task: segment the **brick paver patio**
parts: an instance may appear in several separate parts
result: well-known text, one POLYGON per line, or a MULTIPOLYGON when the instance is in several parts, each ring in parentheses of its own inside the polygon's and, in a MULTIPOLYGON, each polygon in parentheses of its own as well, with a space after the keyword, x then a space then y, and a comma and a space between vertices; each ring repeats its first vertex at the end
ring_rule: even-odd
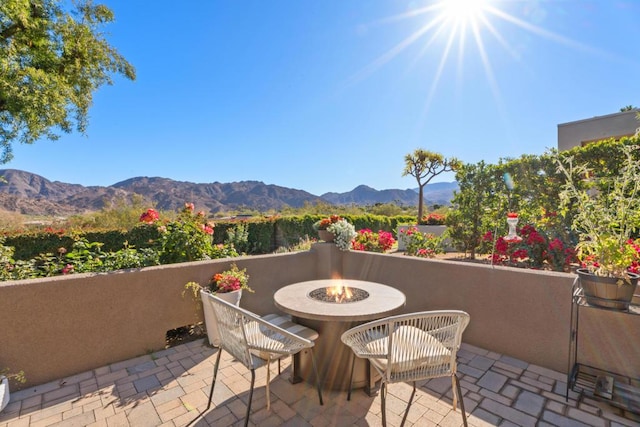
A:
MULTIPOLYGON (((0 415, 0 427, 40 426, 221 426, 242 425, 248 394, 250 373, 224 352, 211 410, 201 416, 197 416, 206 406, 217 349, 209 347, 203 339, 13 393, 10 404, 0 415)), ((565 401, 566 375, 463 343, 458 366, 469 424, 473 426, 640 426, 640 416, 628 414, 602 403, 571 393, 569 401, 565 401)), ((303 383, 293 385, 288 382, 289 366, 285 361, 282 374, 277 377, 277 364, 272 364, 272 408, 266 411, 265 384, 265 368, 258 369, 250 426, 381 426, 380 397, 370 397, 360 390, 354 391, 351 402, 347 402, 345 392, 324 392, 325 406, 319 406, 314 386, 303 383)), ((459 410, 453 413, 451 405, 451 380, 446 378, 421 383, 405 425, 424 426, 459 426, 463 423, 459 410)), ((387 406, 389 426, 398 426, 412 387, 408 384, 391 384, 387 406)))

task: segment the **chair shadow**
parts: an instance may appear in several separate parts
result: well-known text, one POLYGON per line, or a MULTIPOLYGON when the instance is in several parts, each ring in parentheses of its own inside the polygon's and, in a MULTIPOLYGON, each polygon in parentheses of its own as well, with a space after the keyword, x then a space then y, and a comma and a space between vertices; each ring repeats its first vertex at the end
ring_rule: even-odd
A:
MULTIPOLYGON (((314 384, 303 382, 292 384, 289 380, 292 368, 287 360, 282 366, 280 374, 272 372, 270 382, 271 404, 271 411, 281 405, 285 405, 296 411, 296 415, 310 418, 327 409, 327 400, 322 407, 318 401, 317 392, 314 384)), ((186 426, 206 426, 216 423, 222 425, 239 425, 243 424, 249 397, 249 390, 238 393, 231 392, 219 374, 215 387, 213 399, 210 409, 200 411, 186 426), (216 402, 216 397, 220 393, 233 395, 216 402), (234 420, 225 419, 230 413, 234 416, 234 420), (226 390, 221 392, 220 387, 226 390)), ((265 376, 256 377, 256 384, 254 389, 252 405, 249 422, 252 423, 252 417, 266 410, 266 386, 264 382, 265 376)), ((220 369, 229 367, 229 363, 241 364, 236 359, 223 361, 220 369)), ((340 395, 346 400, 346 391, 340 395)), ((274 363, 271 369, 275 371, 277 364, 274 363)), ((328 392, 323 389, 323 397, 328 392)), ((260 368, 256 372, 261 371, 265 368, 260 368)), ((209 389, 207 389, 207 399, 209 394, 209 389)), ((242 370, 247 369, 242 366, 242 370)))
POLYGON ((17 402, 16 396, 20 396, 20 401, 25 401, 40 396, 43 403, 26 408, 22 408, 16 416, 42 411, 65 402, 75 404, 99 399, 102 408, 109 407, 135 409, 141 401, 149 399, 165 391, 164 386, 184 375, 191 368, 218 351, 206 343, 206 339, 200 339, 179 346, 160 350, 152 353, 77 374, 14 393, 12 401, 17 402), (185 352, 185 359, 180 359, 182 363, 173 364, 170 370, 166 368, 170 375, 156 376, 159 368, 168 364, 172 358, 177 359, 180 352, 185 352), (45 394, 59 393, 61 397, 44 402, 45 394), (67 394, 60 392, 66 387, 76 387, 75 391, 67 394))

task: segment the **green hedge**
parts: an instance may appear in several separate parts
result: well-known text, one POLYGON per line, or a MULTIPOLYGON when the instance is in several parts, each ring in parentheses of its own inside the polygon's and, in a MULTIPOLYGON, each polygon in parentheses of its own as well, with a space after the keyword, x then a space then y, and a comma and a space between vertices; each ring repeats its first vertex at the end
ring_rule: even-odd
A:
POLYGON ((57 254, 62 247, 68 252, 72 250, 72 246, 77 237, 84 237, 90 242, 99 242, 103 244, 102 250, 106 252, 115 252, 121 249, 126 245, 130 248, 142 249, 151 247, 160 235, 156 227, 140 226, 127 231, 116 230, 92 231, 84 233, 70 232, 64 234, 60 233, 32 233, 6 237, 4 245, 15 247, 14 259, 27 261, 41 254, 57 254))
MULTIPOLYGON (((71 232, 65 233, 32 233, 13 236, 7 236, 4 244, 15 248, 14 259, 19 260, 30 260, 41 254, 57 254, 60 247, 70 251, 76 237, 84 237, 90 242, 99 242, 103 244, 102 250, 106 252, 117 251, 126 246, 140 249, 152 247, 160 235, 156 227, 137 226, 128 231, 116 230, 96 230, 84 233, 71 232)), ((307 215, 261 218, 257 219, 216 221, 213 240, 216 245, 227 241, 227 231, 241 224, 248 228, 247 254, 260 254, 269 253, 281 247, 291 247, 306 238, 317 238, 317 234, 312 225, 326 215, 307 215)), ((365 215, 343 215, 357 230, 368 228, 374 231, 381 230, 395 232, 397 225, 415 223, 415 216, 401 216, 391 217, 367 214, 365 215)))

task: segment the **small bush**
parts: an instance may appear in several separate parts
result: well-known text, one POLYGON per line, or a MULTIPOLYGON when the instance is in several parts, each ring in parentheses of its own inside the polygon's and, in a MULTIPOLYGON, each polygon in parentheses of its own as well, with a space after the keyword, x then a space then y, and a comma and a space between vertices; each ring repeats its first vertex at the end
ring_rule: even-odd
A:
POLYGON ((369 229, 360 229, 352 244, 352 249, 360 251, 366 251, 384 253, 392 248, 396 241, 391 233, 381 230, 379 230, 376 234, 369 229))
POLYGON ((421 232, 414 226, 406 229, 402 229, 400 233, 400 238, 404 241, 406 249, 406 255, 428 258, 435 257, 436 254, 444 252, 443 246, 444 238, 443 236, 436 236, 430 233, 425 233, 421 232))

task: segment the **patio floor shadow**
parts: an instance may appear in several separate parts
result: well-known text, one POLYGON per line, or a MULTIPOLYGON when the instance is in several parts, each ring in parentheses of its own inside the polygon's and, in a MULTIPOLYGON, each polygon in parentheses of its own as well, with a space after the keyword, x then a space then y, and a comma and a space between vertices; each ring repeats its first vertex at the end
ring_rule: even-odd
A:
MULTIPOLYGON (((250 380, 250 372, 224 352, 211 410, 201 414, 206 406, 217 349, 207 345, 204 339, 199 340, 55 381, 12 393, 10 402, 0 415, 0 427, 29 426, 222 426, 243 425, 250 380)), ((569 401, 565 400, 566 378, 563 374, 464 343, 459 353, 458 369, 470 426, 636 426, 640 424, 640 416, 623 412, 606 404, 570 392, 569 401)), ((256 382, 250 425, 261 426, 315 426, 381 426, 380 396, 370 397, 360 390, 355 390, 350 401, 346 401, 346 392, 323 391, 325 406, 319 406, 315 389, 312 384, 301 383, 293 385, 288 380, 290 367, 288 361, 283 361, 281 375, 277 375, 277 363, 271 365, 271 410, 267 412, 265 391, 266 369, 256 370, 256 382)), ((451 382, 449 378, 421 382, 407 419, 406 426, 462 426, 460 410, 453 412, 451 404, 451 382)), ((389 426, 399 426, 411 389, 411 384, 391 384, 388 389, 387 418, 389 426)))

